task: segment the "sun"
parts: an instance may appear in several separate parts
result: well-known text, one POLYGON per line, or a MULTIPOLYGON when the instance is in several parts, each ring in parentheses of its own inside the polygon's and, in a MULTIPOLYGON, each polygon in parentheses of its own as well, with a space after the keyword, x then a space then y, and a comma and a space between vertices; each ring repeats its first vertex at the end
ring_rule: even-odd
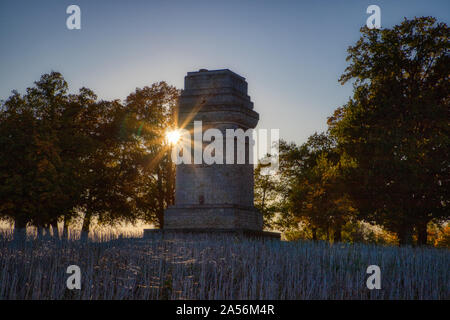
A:
POLYGON ((179 131, 180 130, 170 130, 172 131, 167 131, 166 135, 167 141, 171 144, 176 144, 180 139, 181 135, 179 131))

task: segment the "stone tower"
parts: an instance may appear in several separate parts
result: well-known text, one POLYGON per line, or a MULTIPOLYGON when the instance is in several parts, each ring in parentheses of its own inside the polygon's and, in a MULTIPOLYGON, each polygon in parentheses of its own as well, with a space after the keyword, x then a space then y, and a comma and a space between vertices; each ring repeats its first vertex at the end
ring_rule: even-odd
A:
MULTIPOLYGON (((180 97, 178 112, 178 126, 193 132, 194 122, 201 121, 203 132, 210 128, 220 129, 223 136, 223 164, 205 164, 203 160, 201 164, 180 164, 176 166, 175 204, 166 210, 164 216, 164 231, 213 232, 235 232, 254 235, 280 237, 277 233, 262 232, 263 222, 262 215, 254 206, 254 187, 253 164, 249 162, 250 155, 249 148, 251 140, 247 138, 245 144, 245 163, 236 164, 237 150, 237 140, 233 136, 230 146, 234 146, 234 165, 226 162, 226 129, 241 129, 245 131, 250 128, 255 128, 259 119, 259 114, 253 110, 253 105, 247 93, 247 83, 244 78, 227 69, 210 71, 202 69, 197 72, 189 72, 185 78, 185 87, 180 97)), ((204 149, 208 142, 203 142, 204 149)), ((192 156, 195 148, 191 147, 192 156)))

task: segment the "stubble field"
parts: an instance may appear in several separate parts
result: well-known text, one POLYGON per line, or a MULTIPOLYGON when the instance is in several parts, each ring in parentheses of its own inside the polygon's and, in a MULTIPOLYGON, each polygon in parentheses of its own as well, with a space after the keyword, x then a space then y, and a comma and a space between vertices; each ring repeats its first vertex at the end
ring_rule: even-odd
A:
POLYGON ((449 271, 450 253, 449 249, 421 248, 404 248, 357 244, 330 244, 322 242, 255 240, 227 236, 185 235, 176 237, 153 235, 144 239, 137 237, 124 237, 117 234, 92 234, 89 240, 80 240, 75 236, 70 240, 28 237, 26 241, 13 240, 10 230, 0 233, 0 299, 323 299, 450 299, 450 275, 449 271), (381 270, 381 290, 369 290, 366 286, 368 265, 378 265, 381 270), (69 265, 78 265, 81 271, 81 289, 68 290, 66 283, 69 276, 66 272, 69 265))

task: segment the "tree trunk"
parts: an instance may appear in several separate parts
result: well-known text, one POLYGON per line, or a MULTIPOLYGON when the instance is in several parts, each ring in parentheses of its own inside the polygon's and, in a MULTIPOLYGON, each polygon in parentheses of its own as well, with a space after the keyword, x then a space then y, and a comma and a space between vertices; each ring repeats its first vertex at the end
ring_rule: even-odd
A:
POLYGON ((89 239, 88 238, 89 233, 92 214, 90 211, 86 211, 86 213, 84 217, 83 222, 81 233, 81 238, 85 240, 89 239))
POLYGON ((157 217, 158 222, 160 230, 161 229, 163 229, 164 225, 164 210, 158 210, 157 217))
POLYGON ((42 238, 44 234, 44 228, 41 226, 36 226, 37 234, 37 238, 42 238))
POLYGON ((58 238, 59 240, 60 236, 58 226, 58 224, 57 220, 53 220, 55 221, 52 221, 51 225, 53 236, 54 238, 58 238))
POLYGON ((64 217, 63 228, 62 239, 67 239, 68 241, 69 237, 68 230, 69 224, 69 220, 65 215, 64 217))
POLYGON ((15 240, 25 240, 26 238, 26 227, 27 223, 26 219, 21 218, 17 218, 15 219, 14 228, 14 232, 13 236, 15 240))
POLYGON ((427 233, 427 229, 428 221, 423 221, 417 225, 417 245, 422 246, 427 245, 427 238, 428 234, 427 233))
POLYGON ((339 223, 339 225, 337 225, 334 231, 333 240, 334 243, 341 242, 342 240, 342 227, 339 223))
POLYGON ((398 233, 399 240, 399 244, 400 246, 407 245, 412 245, 413 243, 412 238, 413 230, 412 226, 404 226, 398 233))
POLYGON ((313 241, 317 240, 317 230, 316 228, 312 228, 312 240, 315 240, 313 241))

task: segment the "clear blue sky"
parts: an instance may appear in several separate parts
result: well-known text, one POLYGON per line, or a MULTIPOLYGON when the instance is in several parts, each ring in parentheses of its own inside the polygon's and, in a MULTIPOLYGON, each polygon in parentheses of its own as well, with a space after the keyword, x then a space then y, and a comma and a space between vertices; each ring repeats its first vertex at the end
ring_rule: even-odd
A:
POLYGON ((326 129, 326 118, 351 95, 351 85, 341 86, 337 80, 346 67, 346 49, 359 38, 359 28, 364 25, 368 16, 365 9, 372 4, 380 5, 382 27, 388 27, 398 23, 405 17, 431 15, 448 24, 450 15, 450 0, 415 1, 405 0, 377 1, 373 0, 299 1, 214 0, 204 1, 189 0, 179 1, 135 0, 123 1, 107 0, 81 1, 71 0, 36 1, 0 0, 0 98, 6 99, 13 88, 22 92, 44 73, 54 70, 62 72, 74 92, 83 85, 92 89, 103 99, 125 98, 133 89, 163 80, 182 89, 185 73, 203 68, 212 69, 228 68, 246 78, 249 84, 249 93, 260 116, 259 128, 279 128, 281 137, 301 144, 312 132, 326 129), (66 26, 66 9, 72 3, 81 7, 82 30, 68 30, 66 26))

